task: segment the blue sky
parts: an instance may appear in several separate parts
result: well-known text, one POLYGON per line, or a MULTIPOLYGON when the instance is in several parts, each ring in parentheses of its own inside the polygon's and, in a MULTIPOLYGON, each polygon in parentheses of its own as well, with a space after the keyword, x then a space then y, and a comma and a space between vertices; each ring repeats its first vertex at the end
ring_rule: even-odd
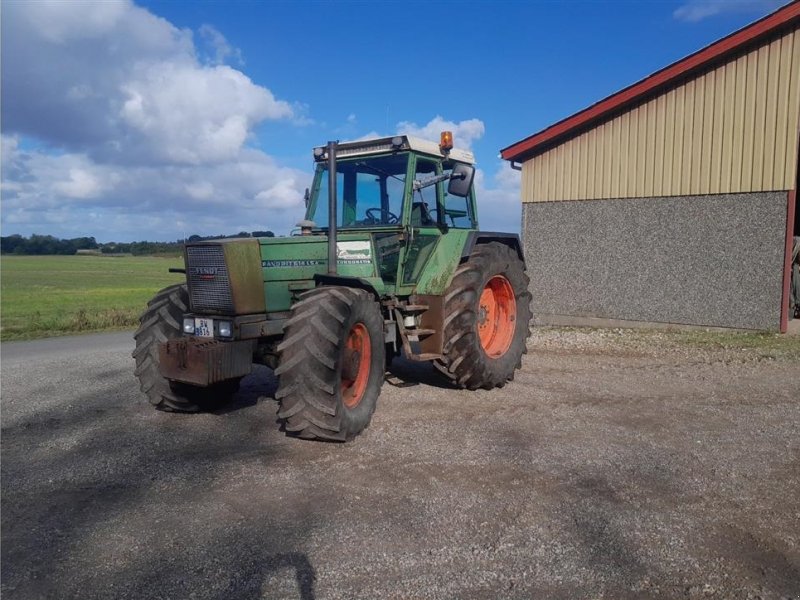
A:
POLYGON ((302 192, 312 176, 311 147, 329 141, 406 132, 436 138, 443 127, 454 129, 457 145, 471 147, 479 161, 479 216, 483 229, 519 231, 519 177, 497 158, 499 150, 775 10, 782 3, 774 0, 627 1, 623 2, 102 2, 4 2, 2 19, 2 235, 40 233, 66 237, 93 235, 100 241, 173 240, 193 233, 213 234, 262 229, 285 233, 302 215, 302 192))

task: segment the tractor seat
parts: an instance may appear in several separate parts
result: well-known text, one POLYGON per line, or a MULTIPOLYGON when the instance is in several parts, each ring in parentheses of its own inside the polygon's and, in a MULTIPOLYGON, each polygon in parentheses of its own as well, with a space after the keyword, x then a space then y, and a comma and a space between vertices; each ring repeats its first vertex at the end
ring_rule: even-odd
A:
POLYGON ((411 219, 411 226, 416 227, 426 227, 435 226, 436 224, 435 220, 433 219, 427 206, 424 202, 412 202, 411 219))

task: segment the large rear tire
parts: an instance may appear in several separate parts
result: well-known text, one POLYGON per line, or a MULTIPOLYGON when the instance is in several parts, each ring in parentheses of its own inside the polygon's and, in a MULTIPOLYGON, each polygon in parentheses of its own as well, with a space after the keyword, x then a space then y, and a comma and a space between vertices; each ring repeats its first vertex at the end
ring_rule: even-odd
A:
POLYGON ((164 342, 182 336, 182 315, 188 311, 188 292, 186 284, 178 284, 160 290, 148 303, 148 307, 140 317, 140 326, 134 335, 136 346, 132 354, 136 362, 135 374, 139 380, 141 390, 147 397, 150 403, 158 409, 171 412, 196 412, 213 409, 227 401, 238 391, 240 378, 227 381, 205 388, 172 382, 162 376, 159 370, 159 345, 164 342))
POLYGON ((385 373, 384 321, 378 303, 366 291, 342 287, 322 287, 302 294, 292 308, 292 314, 286 325, 284 341, 278 346, 279 364, 275 372, 279 377, 279 386, 276 396, 280 403, 278 417, 287 433, 301 438, 335 441, 349 441, 367 428, 374 412, 385 373))
POLYGON ((529 280, 522 261, 514 250, 496 241, 476 246, 467 261, 458 266, 452 282, 445 295, 445 305, 443 358, 434 362, 435 366, 450 380, 460 387, 470 389, 501 387, 514 378, 515 369, 520 368, 522 356, 528 351, 526 346, 531 318, 529 280))

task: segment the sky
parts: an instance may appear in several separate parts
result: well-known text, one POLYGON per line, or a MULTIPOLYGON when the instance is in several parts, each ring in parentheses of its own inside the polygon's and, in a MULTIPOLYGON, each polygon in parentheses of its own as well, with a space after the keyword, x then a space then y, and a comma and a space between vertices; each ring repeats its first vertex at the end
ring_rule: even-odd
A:
POLYGON ((438 140, 440 130, 451 129, 457 146, 473 150, 479 163, 476 182, 481 230, 520 232, 519 174, 498 158, 499 151, 775 10, 785 2, 778 0, 479 1, 199 1, 4 1, 0 16, 1 175, 0 226, 3 235, 47 234, 67 238, 93 235, 98 241, 177 240, 193 234, 213 235, 265 229, 286 235, 303 215, 303 192, 313 174, 312 148, 328 141, 407 133, 438 140))

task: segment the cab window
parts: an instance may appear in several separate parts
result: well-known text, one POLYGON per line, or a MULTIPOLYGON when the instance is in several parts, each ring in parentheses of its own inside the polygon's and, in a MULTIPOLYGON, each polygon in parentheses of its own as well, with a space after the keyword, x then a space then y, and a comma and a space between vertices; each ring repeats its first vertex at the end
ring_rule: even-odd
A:
MULTIPOLYGON (((371 227, 383 225, 400 225, 406 176, 409 158, 407 153, 388 156, 362 158, 337 162, 337 226, 346 228, 371 227)), ((328 227, 328 173, 326 164, 318 166, 316 200, 311 205, 308 217, 317 227, 328 227)))
MULTIPOLYGON (((434 184, 423 188, 414 190, 412 199, 410 223, 412 227, 433 227, 437 225, 436 217, 437 203, 437 191, 440 184, 434 184)), ((418 158, 416 163, 415 176, 415 182, 424 181, 437 175, 437 166, 436 162, 418 158)))

